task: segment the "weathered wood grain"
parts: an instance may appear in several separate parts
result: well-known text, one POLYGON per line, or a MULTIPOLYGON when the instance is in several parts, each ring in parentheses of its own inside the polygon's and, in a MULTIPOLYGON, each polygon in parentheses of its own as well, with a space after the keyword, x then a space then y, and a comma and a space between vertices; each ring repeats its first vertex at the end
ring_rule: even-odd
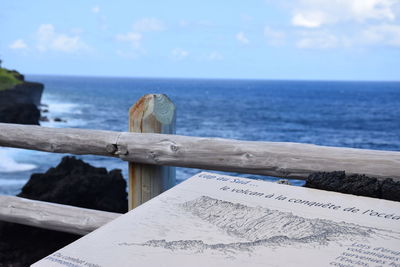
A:
POLYGON ((108 131, 96 131, 80 129, 66 128, 51 128, 29 125, 12 124, 0 123, 0 146, 20 148, 58 153, 87 154, 111 156, 117 156, 114 151, 108 152, 107 145, 112 144, 116 144, 121 133, 108 131))
MULTIPOLYGON (((144 133, 158 133, 171 134, 175 133, 175 106, 172 102, 166 95, 158 94, 147 94, 138 100, 131 108, 129 112, 129 132, 144 133)), ((129 182, 128 180, 129 193, 128 202, 130 210, 138 206, 172 187, 175 183, 175 168, 171 167, 146 164, 142 164, 134 162, 129 162, 129 182)))
POLYGON ((84 235, 100 227, 121 215, 122 214, 87 209, 70 206, 32 200, 11 196, 0 196, 0 220, 3 221, 22 224, 36 227, 81 235, 84 235))
POLYGON ((392 177, 396 180, 400 180, 400 152, 331 147, 297 143, 244 141, 214 138, 204 138, 162 134, 150 134, 74 129, 57 129, 34 126, 6 124, 0 124, 0 146, 25 148, 51 152, 81 154, 90 154, 110 156, 118 156, 123 160, 146 164, 165 165, 257 174, 288 178, 306 179, 310 172, 344 170, 349 174, 358 173, 380 178, 392 177), (115 152, 109 152, 106 145, 114 147, 115 152))
POLYGON ((119 141, 127 146, 128 154, 120 156, 124 160, 131 160, 153 164, 168 165, 197 168, 258 174, 280 177, 306 179, 311 172, 343 170, 350 174, 358 173, 380 178, 391 177, 400 181, 400 152, 331 147, 297 143, 275 142, 262 142, 242 141, 213 138, 204 138, 150 134, 145 136, 139 134, 136 139, 126 135, 122 135, 119 141))

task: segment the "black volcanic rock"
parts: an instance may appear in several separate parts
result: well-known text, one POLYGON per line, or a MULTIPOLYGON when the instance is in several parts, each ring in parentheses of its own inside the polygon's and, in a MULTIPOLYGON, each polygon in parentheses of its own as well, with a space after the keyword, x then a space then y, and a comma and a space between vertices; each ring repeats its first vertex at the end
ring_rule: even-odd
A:
POLYGON ((44 89, 44 85, 40 83, 32 82, 23 82, 22 84, 17 84, 14 88, 0 91, 0 106, 2 106, 20 103, 26 104, 28 103, 32 103, 38 106, 41 104, 41 97, 44 89))
MULTIPOLYGON (((126 183, 121 174, 121 170, 113 170, 109 172, 104 168, 96 168, 74 157, 64 157, 59 165, 54 168, 50 168, 46 173, 38 174, 33 174, 18 196, 31 199, 106 211, 122 213, 127 212, 127 202, 126 183)), ((10 266, 17 267, 28 266, 34 262, 48 255, 81 237, 76 235, 54 231, 16 224, 0 222, 0 267, 10 266)))
POLYGON ((336 171, 332 172, 318 172, 310 174, 304 186, 306 187, 325 190, 370 197, 383 199, 396 201, 400 201, 400 182, 396 182, 391 179, 378 180, 377 178, 369 177, 360 174, 356 174, 347 176, 344 171, 336 171))
POLYGON ((32 103, 17 103, 19 104, 8 105, 0 108, 0 122, 7 123, 24 124, 39 125, 40 112, 36 105, 32 103))
POLYGON ((54 168, 50 168, 46 173, 40 174, 32 174, 30 180, 26 183, 21 192, 18 196, 31 199, 50 202, 106 211, 123 213, 127 211, 127 203, 126 182, 123 178, 120 170, 113 170, 109 172, 104 168, 97 168, 90 165, 81 160, 68 156, 63 158, 59 165, 54 168))
MULTIPOLYGON (((7 123, 30 124, 39 125, 40 111, 38 108, 39 107, 44 86, 40 83, 30 82, 24 82, 17 85, 13 88, 5 90, 0 90, 0 122, 7 123)), ((23 79, 23 76, 21 75, 20 79, 23 79)))
POLYGON ((24 267, 29 266, 40 259, 76 240, 81 236, 48 230, 22 225, 3 222, 0 222, 0 267, 24 267))
POLYGON ((67 121, 60 118, 56 117, 55 119, 54 117, 54 122, 65 122, 67 121))

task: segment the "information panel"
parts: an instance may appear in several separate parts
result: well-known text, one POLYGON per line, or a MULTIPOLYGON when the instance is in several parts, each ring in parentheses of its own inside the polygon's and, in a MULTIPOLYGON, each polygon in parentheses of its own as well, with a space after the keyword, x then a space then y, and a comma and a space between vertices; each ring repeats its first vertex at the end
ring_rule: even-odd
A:
POLYGON ((91 267, 138 266, 142 267, 177 266, 219 267, 268 266, 400 266, 400 203, 325 191, 203 172, 191 178, 102 227, 32 265, 36 267, 64 266, 75 267, 91 267))

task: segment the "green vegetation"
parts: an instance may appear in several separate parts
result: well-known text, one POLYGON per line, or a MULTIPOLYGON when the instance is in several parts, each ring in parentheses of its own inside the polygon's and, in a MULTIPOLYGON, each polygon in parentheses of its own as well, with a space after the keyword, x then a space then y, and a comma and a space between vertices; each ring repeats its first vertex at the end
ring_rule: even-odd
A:
POLYGON ((6 90, 14 87, 14 86, 23 82, 20 78, 21 76, 18 72, 14 71, 11 71, 7 69, 3 68, 0 67, 0 91, 2 90, 6 90))

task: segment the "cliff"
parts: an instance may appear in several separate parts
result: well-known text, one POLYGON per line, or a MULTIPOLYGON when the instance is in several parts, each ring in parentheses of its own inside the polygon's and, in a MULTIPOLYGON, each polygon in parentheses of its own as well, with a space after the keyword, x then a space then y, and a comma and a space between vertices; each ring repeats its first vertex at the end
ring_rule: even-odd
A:
MULTIPOLYGON (((287 211, 258 206, 249 206, 239 203, 216 199, 208 196, 202 196, 192 200, 179 204, 182 209, 197 217, 200 222, 205 222, 215 226, 228 235, 237 238, 237 242, 218 242, 202 239, 200 234, 194 235, 194 239, 179 239, 175 240, 155 239, 133 245, 162 248, 172 250, 193 251, 197 253, 208 251, 215 253, 219 252, 234 258, 238 252, 250 253, 258 248, 267 247, 277 248, 282 247, 300 247, 317 249, 323 246, 327 246, 332 243, 339 244, 343 242, 364 242, 370 238, 392 238, 395 233, 387 230, 369 227, 338 220, 334 221, 329 219, 314 217, 304 217, 287 211)), ((215 232, 215 237, 220 233, 215 232)))
POLYGON ((25 81, 16 85, 10 89, 0 91, 0 108, 6 105, 19 104, 33 104, 39 106, 41 101, 41 97, 43 92, 44 87, 43 84, 34 82, 27 82, 25 81))
POLYGON ((215 199, 207 196, 203 196, 191 201, 185 202, 182 206, 185 210, 225 231, 230 235, 239 237, 251 241, 267 240, 283 236, 287 239, 301 243, 308 242, 319 242, 324 243, 328 240, 332 240, 339 237, 346 238, 366 237, 372 233, 369 229, 354 225, 342 222, 336 222, 326 219, 316 218, 314 219, 306 218, 287 212, 261 207, 251 207, 241 204, 215 199))
POLYGON ((8 123, 29 124, 34 124, 39 125, 40 114, 39 107, 44 87, 43 84, 34 82, 28 82, 24 80, 24 76, 16 71, 12 71, 2 68, 1 67, 0 78, 0 122, 8 123))

